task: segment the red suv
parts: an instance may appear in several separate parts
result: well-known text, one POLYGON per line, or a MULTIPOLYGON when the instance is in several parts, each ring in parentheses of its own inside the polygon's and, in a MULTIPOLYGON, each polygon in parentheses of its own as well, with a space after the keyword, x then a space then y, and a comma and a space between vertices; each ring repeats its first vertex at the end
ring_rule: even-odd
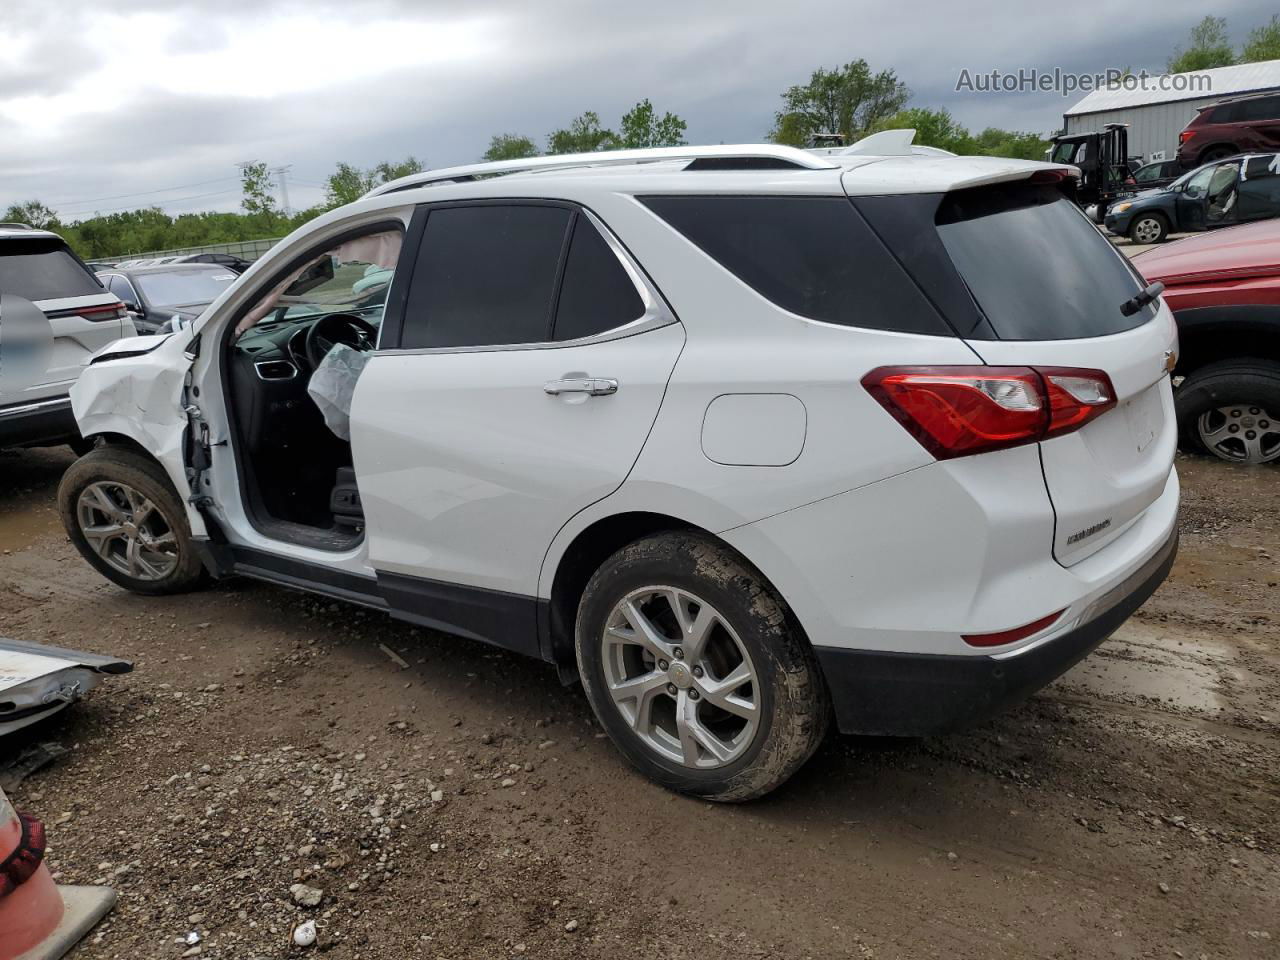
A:
POLYGON ((1280 95, 1262 95, 1219 102, 1199 109, 1197 116, 1180 132, 1177 159, 1183 168, 1192 168, 1229 156, 1242 153, 1275 151, 1280 148, 1280 95))
POLYGON ((1203 450, 1227 461, 1242 463, 1280 462, 1280 218, 1200 234, 1136 256, 1132 261, 1147 281, 1163 281, 1165 301, 1174 313, 1180 337, 1180 350, 1175 369, 1175 405, 1184 447, 1203 450))

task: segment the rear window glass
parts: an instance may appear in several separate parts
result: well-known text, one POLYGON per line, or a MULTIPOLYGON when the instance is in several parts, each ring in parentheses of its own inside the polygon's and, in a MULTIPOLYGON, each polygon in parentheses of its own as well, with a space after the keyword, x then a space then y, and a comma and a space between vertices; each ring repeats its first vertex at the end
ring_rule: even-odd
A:
POLYGON ((1148 321, 1156 308, 1151 304, 1129 317, 1119 307, 1144 288, 1135 271, 1068 198, 1054 187, 979 188, 955 192, 944 197, 937 214, 937 230, 949 256, 999 340, 1060 340, 1103 336, 1134 328, 1148 321))
POLYGON ((778 306, 807 318, 842 325, 921 334, 949 335, 951 331, 846 198, 806 197, 717 197, 685 196, 643 198, 644 204, 754 290, 778 306))
POLYGON ((572 237, 559 297, 554 330, 554 340, 561 341, 587 337, 619 327, 638 319, 644 313, 644 304, 628 274, 610 247, 586 216, 579 213, 572 237))
POLYGON ((69 253, 64 242, 57 239, 33 238, 0 240, 0 292, 17 295, 31 301, 38 301, 105 293, 104 287, 69 253))

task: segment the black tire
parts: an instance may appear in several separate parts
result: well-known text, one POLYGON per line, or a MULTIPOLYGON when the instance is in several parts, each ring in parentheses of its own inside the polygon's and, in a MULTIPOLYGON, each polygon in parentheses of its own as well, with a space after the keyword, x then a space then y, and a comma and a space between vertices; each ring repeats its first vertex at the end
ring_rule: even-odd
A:
MULTIPOLYGON (((720 802, 742 802, 767 794, 792 776, 816 750, 828 727, 830 712, 828 695, 811 647, 780 596, 755 569, 726 547, 705 534, 670 532, 639 540, 619 550, 601 565, 589 582, 580 601, 575 631, 577 661, 589 702, 611 739, 638 770, 668 789, 720 802), (702 769, 663 757, 638 736, 610 694, 604 661, 605 628, 616 605, 633 592, 655 585, 670 586, 701 598, 721 615, 750 657, 760 682, 749 686, 758 711, 757 727, 738 757, 714 769, 702 769)), ((704 702, 698 709, 714 709, 704 702)))
POLYGON ((1169 222, 1163 214, 1155 211, 1139 213, 1134 219, 1129 228, 1129 237, 1133 243, 1143 244, 1164 242, 1167 238, 1169 233, 1169 222), (1156 232, 1153 236, 1149 234, 1143 239, 1139 239, 1139 228, 1140 224, 1153 224, 1156 232))
POLYGON ((68 537, 85 559, 109 580, 132 592, 147 595, 160 595, 184 592, 196 587, 204 578, 205 571, 193 544, 185 510, 163 469, 153 460, 137 452, 113 444, 95 448, 75 462, 63 475, 58 492, 58 506, 68 537), (112 565, 91 546, 81 526, 78 508, 81 495, 91 484, 103 482, 125 484, 149 500, 154 508, 145 524, 152 530, 172 533, 173 547, 171 552, 176 559, 172 569, 159 578, 134 577, 112 565))
MULTIPOLYGON (((1175 393, 1175 405, 1183 448, 1209 454, 1230 462, 1243 462, 1207 445, 1201 437, 1199 426, 1201 416, 1214 410, 1238 405, 1254 430, 1275 430, 1277 425, 1271 416, 1280 417, 1280 363, 1265 359, 1244 357, 1211 363, 1193 371, 1183 380, 1175 393), (1255 416, 1250 412, 1255 409, 1264 412, 1255 416)), ((1273 459, 1280 459, 1280 450, 1273 459)))
POLYGON ((1240 152, 1233 147, 1229 146, 1216 146, 1208 149, 1203 152, 1199 159, 1198 165, 1202 165, 1214 162, 1235 155, 1240 152))

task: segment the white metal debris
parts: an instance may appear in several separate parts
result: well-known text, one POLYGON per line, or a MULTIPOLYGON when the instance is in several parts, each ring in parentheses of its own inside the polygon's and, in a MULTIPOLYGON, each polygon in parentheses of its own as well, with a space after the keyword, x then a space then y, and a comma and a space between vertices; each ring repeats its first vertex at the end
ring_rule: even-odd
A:
POLYGON ((26 643, 0 638, 0 736, 13 732, 54 713, 80 698, 96 686, 102 674, 117 674, 132 671, 132 663, 118 658, 31 643, 26 643))

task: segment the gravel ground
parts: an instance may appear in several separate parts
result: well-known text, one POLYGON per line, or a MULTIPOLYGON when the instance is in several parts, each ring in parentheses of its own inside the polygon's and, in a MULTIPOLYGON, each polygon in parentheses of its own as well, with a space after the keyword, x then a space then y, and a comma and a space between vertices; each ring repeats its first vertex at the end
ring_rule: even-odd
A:
POLYGON ((75 956, 79 958, 271 958, 323 953, 327 958, 694 957, 1055 957, 1280 957, 1280 472, 1180 457, 1184 485, 1183 548, 1172 578, 1116 636, 1054 686, 994 721, 961 735, 905 743, 832 737, 797 778, 766 800, 734 808, 674 797, 630 772, 600 733, 579 690, 561 688, 549 666, 398 623, 378 614, 243 580, 182 597, 144 600, 109 585, 76 556, 53 511, 54 487, 71 454, 56 449, 0 456, 0 634, 129 656, 137 668, 24 738, 58 743, 70 752, 26 780, 11 797, 49 825, 51 867, 62 882, 114 884, 121 902, 75 956), (292 946, 291 931, 314 920, 315 946, 292 946))

